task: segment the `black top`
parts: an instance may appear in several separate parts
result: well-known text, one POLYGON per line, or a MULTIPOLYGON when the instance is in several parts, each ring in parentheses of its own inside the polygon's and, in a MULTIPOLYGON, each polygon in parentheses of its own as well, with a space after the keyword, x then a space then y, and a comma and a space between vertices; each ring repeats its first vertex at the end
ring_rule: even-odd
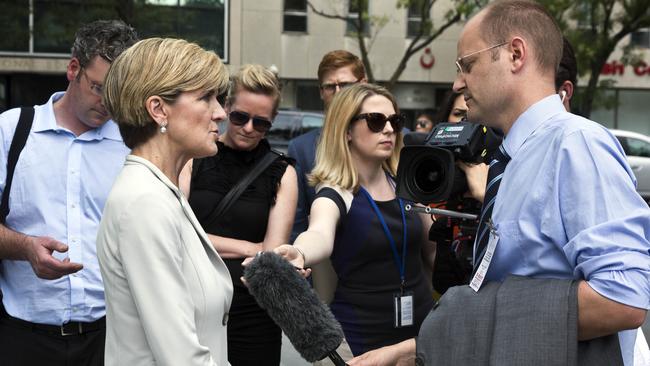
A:
MULTIPOLYGON (((270 146, 266 139, 262 139, 256 148, 250 151, 235 150, 218 141, 218 155, 195 160, 193 166, 191 189, 189 202, 203 228, 207 233, 225 237, 258 243, 263 241, 266 233, 270 209, 275 203, 277 193, 281 179, 285 172, 287 165, 293 164, 293 159, 282 157, 274 162, 250 184, 230 209, 224 215, 209 222, 210 213, 233 186, 260 160, 269 152, 270 146)), ((242 275, 241 259, 225 261, 230 270, 235 286, 243 286, 238 278, 242 275)))
MULTIPOLYGON (((432 296, 426 281, 422 267, 421 254, 421 247, 423 235, 422 223, 418 215, 412 212, 406 212, 408 239, 405 273, 405 291, 413 294, 414 325, 395 329, 393 322, 394 316, 393 295, 400 292, 400 275, 392 253, 390 245, 377 216, 363 193, 357 192, 354 196, 350 209, 347 213, 343 211, 336 234, 331 260, 338 277, 338 284, 333 301, 330 306, 335 316, 342 326, 347 340, 354 355, 358 355, 373 349, 396 343, 417 336, 420 325, 433 305, 432 296)), ((387 201, 375 201, 387 224, 396 244, 398 252, 402 254, 403 238, 402 220, 398 199, 387 201)), ((322 189, 316 196, 331 198, 340 208, 342 200, 334 190, 322 189)))

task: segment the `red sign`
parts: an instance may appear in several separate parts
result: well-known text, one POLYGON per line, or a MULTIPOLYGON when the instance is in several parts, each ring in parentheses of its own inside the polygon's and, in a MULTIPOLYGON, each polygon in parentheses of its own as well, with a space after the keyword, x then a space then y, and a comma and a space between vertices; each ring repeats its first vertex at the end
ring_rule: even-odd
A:
MULTIPOLYGON (((611 61, 604 65, 601 71, 601 75, 621 76, 625 74, 625 66, 622 62, 616 61, 611 61)), ((635 66, 630 65, 635 75, 640 77, 650 75, 650 67, 645 61, 641 61, 633 65, 635 66)))
POLYGON ((420 58, 420 63, 421 67, 425 69, 429 69, 432 68, 435 63, 435 58, 431 51, 429 47, 425 48, 424 53, 420 58))

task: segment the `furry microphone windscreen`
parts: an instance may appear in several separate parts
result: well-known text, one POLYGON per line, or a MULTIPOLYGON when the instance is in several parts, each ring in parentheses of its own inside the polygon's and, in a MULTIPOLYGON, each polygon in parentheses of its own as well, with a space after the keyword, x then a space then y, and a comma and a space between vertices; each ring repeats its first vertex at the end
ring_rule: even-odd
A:
POLYGON ((262 252, 244 270, 244 277, 248 284, 249 291, 256 299, 259 305, 264 308, 277 325, 283 330, 295 348, 306 361, 313 362, 320 360, 328 356, 337 349, 344 337, 342 329, 327 306, 318 297, 306 281, 290 263, 275 253, 269 252, 262 252))

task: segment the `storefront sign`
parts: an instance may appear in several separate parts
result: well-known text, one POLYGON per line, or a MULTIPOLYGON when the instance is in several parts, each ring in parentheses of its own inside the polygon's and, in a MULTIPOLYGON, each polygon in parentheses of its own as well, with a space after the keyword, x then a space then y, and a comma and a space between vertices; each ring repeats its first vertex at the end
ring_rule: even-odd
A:
MULTIPOLYGON (((619 61, 611 61, 604 65, 601 71, 601 75, 620 76, 625 75, 626 65, 619 61)), ((641 77, 648 75, 650 75, 650 65, 644 61, 640 61, 634 65, 628 65, 632 70, 634 75, 641 77)))

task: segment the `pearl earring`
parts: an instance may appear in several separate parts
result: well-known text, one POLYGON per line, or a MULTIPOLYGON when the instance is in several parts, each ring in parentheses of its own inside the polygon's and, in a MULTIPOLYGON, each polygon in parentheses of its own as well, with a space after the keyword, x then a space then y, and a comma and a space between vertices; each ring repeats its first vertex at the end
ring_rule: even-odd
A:
POLYGON ((166 123, 162 125, 161 124, 160 131, 163 135, 164 134, 167 132, 166 123))

